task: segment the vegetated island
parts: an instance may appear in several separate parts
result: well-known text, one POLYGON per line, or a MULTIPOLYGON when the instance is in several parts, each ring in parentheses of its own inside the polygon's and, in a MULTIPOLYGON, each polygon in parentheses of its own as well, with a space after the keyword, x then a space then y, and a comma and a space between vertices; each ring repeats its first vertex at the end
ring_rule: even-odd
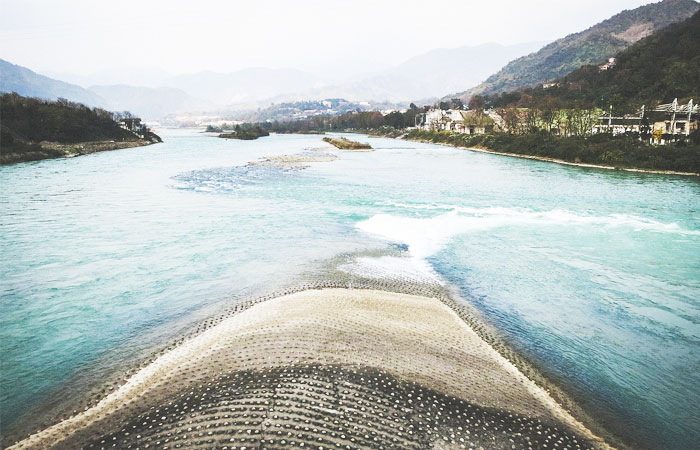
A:
POLYGON ((143 146, 161 142, 161 138, 140 123, 140 119, 132 117, 129 113, 113 113, 100 108, 92 108, 65 100, 49 101, 21 96, 15 93, 5 93, 0 98, 0 164, 8 164, 46 159, 78 156, 103 151, 143 146))
POLYGON ((322 140, 334 146, 339 149, 343 150, 360 151, 373 151, 372 147, 368 144, 352 141, 348 139, 343 137, 339 138, 334 138, 326 137, 322 140))
POLYGON ((260 137, 269 136, 269 131, 264 128, 260 126, 255 125, 251 126, 243 126, 237 125, 234 131, 230 133, 223 133, 217 136, 221 138, 245 140, 254 140, 260 137))

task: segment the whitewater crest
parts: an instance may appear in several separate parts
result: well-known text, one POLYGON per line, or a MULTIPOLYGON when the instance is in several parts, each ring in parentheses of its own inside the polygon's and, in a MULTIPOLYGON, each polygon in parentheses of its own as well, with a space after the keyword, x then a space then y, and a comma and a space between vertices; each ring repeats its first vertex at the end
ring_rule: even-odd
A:
POLYGON ((338 270, 363 278, 374 279, 386 279, 396 281, 403 281, 413 283, 443 285, 444 282, 439 275, 435 272, 427 261, 419 258, 408 256, 393 256, 387 255, 379 257, 356 257, 352 262, 338 266, 338 270))
POLYGON ((400 279, 406 278, 424 282, 442 283, 440 275, 435 272, 427 260, 439 251, 455 236, 509 226, 528 225, 547 227, 593 226, 603 229, 620 228, 624 227, 639 231, 688 235, 700 235, 698 231, 684 229, 676 223, 665 223, 642 217, 626 214, 613 214, 606 216, 587 215, 559 209, 548 211, 535 211, 523 208, 509 208, 499 207, 477 208, 435 204, 382 203, 383 206, 421 211, 445 211, 437 215, 429 217, 421 217, 386 214, 378 214, 358 223, 357 228, 369 234, 407 245, 408 255, 401 257, 382 256, 378 258, 358 257, 353 262, 340 267, 343 271, 357 275, 366 276, 371 273, 374 278, 400 279))
POLYGON ((566 226, 591 225, 607 228, 627 227, 637 231, 647 231, 663 233, 674 233, 688 235, 700 235, 699 231, 682 229, 677 223, 664 223, 652 219, 626 214, 613 214, 606 216, 587 215, 559 209, 541 212, 522 208, 513 208, 493 207, 485 208, 455 207, 447 205, 415 205, 395 203, 391 206, 422 210, 442 210, 447 212, 431 217, 411 217, 386 214, 379 214, 357 224, 358 228, 368 233, 403 242, 408 245, 411 255, 418 257, 426 257, 435 253, 451 238, 456 235, 513 225, 566 226))

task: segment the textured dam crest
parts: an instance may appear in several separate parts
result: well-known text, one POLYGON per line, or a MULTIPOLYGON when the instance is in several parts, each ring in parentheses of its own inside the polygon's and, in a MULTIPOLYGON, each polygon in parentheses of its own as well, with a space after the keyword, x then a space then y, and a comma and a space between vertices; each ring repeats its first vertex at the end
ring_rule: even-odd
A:
POLYGON ((571 432, 563 432, 541 420, 520 416, 489 408, 483 408, 413 383, 404 382, 376 369, 324 365, 299 366, 262 371, 241 371, 222 376, 193 390, 178 395, 171 401, 134 418, 117 431, 85 444, 85 448, 101 448, 115 446, 121 448, 153 447, 188 448, 192 447, 267 448, 407 448, 414 449, 437 448, 544 448, 586 448, 586 443, 571 432))
POLYGON ((260 302, 227 317, 164 354, 137 372, 121 387, 84 412, 37 433, 16 445, 20 448, 193 448, 281 448, 285 447, 340 448, 544 448, 591 448, 606 446, 475 333, 449 307, 435 298, 365 289, 319 289, 294 293, 260 302))

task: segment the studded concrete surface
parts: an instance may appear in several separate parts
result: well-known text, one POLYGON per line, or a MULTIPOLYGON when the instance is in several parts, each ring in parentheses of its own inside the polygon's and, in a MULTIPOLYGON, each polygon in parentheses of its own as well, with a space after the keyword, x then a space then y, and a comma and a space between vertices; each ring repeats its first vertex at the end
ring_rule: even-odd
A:
POLYGON ((430 448, 603 448, 608 447, 477 335, 454 311, 435 298, 364 289, 324 289, 299 292, 260 302, 226 318, 165 353, 133 375, 125 384, 85 411, 33 435, 18 444, 18 448, 430 448))

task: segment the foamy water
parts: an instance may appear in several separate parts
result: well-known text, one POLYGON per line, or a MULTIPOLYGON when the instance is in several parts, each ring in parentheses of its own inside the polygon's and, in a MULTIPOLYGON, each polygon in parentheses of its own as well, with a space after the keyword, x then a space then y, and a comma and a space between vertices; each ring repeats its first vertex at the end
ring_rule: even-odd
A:
POLYGON ((361 257, 357 256, 351 263, 340 265, 337 269, 364 278, 385 279, 399 281, 406 281, 418 283, 437 284, 443 284, 444 282, 427 261, 418 257, 412 256, 400 257, 392 256, 370 257, 361 257))
MULTIPOLYGON (((417 258, 429 257, 445 246, 452 237, 465 233, 476 233, 500 227, 524 225, 547 227, 573 227, 580 226, 587 227, 594 226, 616 228, 626 228, 632 231, 646 231, 698 236, 700 232, 681 228, 677 223, 664 223, 651 219, 625 214, 615 214, 608 216, 579 215, 570 211, 558 210, 539 212, 513 208, 471 208, 443 206, 411 205, 406 208, 441 210, 449 209, 449 212, 426 218, 418 218, 385 214, 379 214, 357 224, 358 229, 390 240, 403 242, 408 245, 411 255, 417 258)), ((397 203, 397 207, 404 206, 397 203)))

